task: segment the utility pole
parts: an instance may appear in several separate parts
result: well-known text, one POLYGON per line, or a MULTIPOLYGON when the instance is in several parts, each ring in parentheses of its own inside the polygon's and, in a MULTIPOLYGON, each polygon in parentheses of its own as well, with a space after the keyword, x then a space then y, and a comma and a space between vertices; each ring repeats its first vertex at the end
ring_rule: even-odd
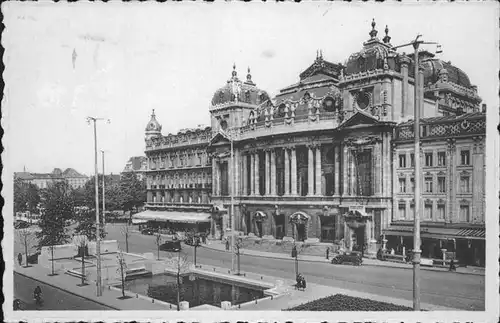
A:
MULTIPOLYGON (((95 188, 96 224, 96 244, 97 264, 96 268, 97 274, 96 284, 97 292, 97 297, 102 296, 102 291, 101 268, 100 245, 100 221, 99 217, 98 184, 98 169, 97 136, 97 129, 96 127, 97 121, 103 120, 105 119, 93 117, 87 117, 87 123, 93 122, 94 130, 94 152, 95 182, 95 188)), ((109 123, 109 119, 106 121, 109 123)))
POLYGON ((230 137, 231 149, 231 156, 230 160, 231 166, 231 252, 232 270, 234 273, 235 267, 235 235, 234 237, 235 231, 234 201, 235 189, 235 183, 234 156, 233 138, 231 133, 230 137))
POLYGON ((419 61, 418 51, 421 44, 434 44, 438 45, 438 50, 440 50, 439 44, 435 42, 425 42, 419 39, 422 35, 418 35, 414 41, 410 43, 394 47, 393 49, 404 47, 411 45, 414 49, 414 74, 414 132, 414 168, 415 172, 414 189, 414 211, 413 262, 413 305, 414 311, 420 311, 420 264, 421 260, 420 239, 420 216, 421 212, 420 208, 421 204, 421 194, 420 189, 421 177, 420 150, 420 113, 423 106, 423 96, 420 96, 420 91, 423 91, 424 84, 420 84, 419 61))
POLYGON ((104 230, 106 225, 105 210, 105 151, 103 150, 101 150, 102 156, 102 167, 103 171, 102 188, 102 204, 103 222, 103 228, 104 230))

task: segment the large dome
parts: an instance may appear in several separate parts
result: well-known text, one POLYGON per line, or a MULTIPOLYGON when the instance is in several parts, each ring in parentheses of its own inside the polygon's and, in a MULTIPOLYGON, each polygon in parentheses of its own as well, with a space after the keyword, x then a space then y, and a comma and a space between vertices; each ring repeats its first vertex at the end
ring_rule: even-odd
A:
POLYGON ((424 67, 424 81, 426 85, 429 83, 435 84, 439 79, 440 73, 447 73, 447 79, 448 81, 467 88, 471 88, 472 85, 467 74, 457 67, 451 64, 451 62, 445 62, 441 60, 436 58, 426 59, 421 63, 424 67))
POLYGON ((215 92, 211 104, 215 106, 231 103, 241 102, 253 105, 259 105, 268 100, 269 100, 269 96, 267 92, 257 88, 255 83, 251 79, 250 69, 248 69, 247 78, 245 82, 240 81, 237 76, 236 68, 234 65, 233 68, 232 77, 228 80, 226 85, 215 92))

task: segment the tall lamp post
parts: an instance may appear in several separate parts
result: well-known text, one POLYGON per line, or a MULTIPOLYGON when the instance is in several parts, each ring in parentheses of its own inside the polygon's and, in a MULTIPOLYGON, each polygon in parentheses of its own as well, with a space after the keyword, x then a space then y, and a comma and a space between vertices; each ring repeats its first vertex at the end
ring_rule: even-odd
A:
MULTIPOLYGON (((100 222, 99 218, 98 183, 98 164, 97 141, 97 129, 96 127, 97 121, 101 121, 106 119, 101 118, 91 117, 87 117, 87 121, 89 124, 93 121, 94 131, 94 151, 95 159, 94 157, 95 177, 95 189, 96 223, 96 244, 97 264, 96 268, 97 274, 96 284, 97 292, 97 297, 102 296, 101 266, 100 247, 100 222)), ((109 123, 109 119, 107 119, 108 124, 109 123)))
POLYGON ((420 84, 419 65, 419 58, 418 54, 419 46, 423 44, 436 44, 439 50, 440 46, 437 42, 425 42, 419 39, 422 35, 418 35, 414 41, 410 43, 394 47, 392 48, 395 49, 405 47, 411 45, 414 49, 414 64, 415 62, 414 88, 414 166, 415 171, 414 198, 415 202, 414 211, 413 262, 413 307, 415 311, 420 311, 420 264, 421 260, 420 239, 420 206, 421 202, 420 183, 421 176, 420 153, 420 114, 423 104, 423 96, 419 95, 421 90, 423 93, 423 84, 420 84))
POLYGON ((103 228, 104 230, 106 225, 105 208, 105 150, 101 150, 102 156, 102 168, 103 172, 102 189, 102 204, 103 222, 103 228))

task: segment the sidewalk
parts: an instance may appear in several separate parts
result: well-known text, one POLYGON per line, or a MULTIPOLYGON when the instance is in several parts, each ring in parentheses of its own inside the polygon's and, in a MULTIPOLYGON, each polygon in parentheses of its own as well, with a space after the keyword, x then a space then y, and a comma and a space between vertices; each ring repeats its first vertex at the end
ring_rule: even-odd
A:
MULTIPOLYGON (((103 288, 102 296, 97 297, 95 285, 91 284, 83 287, 78 287, 79 279, 61 272, 56 276, 47 276, 51 272, 40 265, 32 265, 32 267, 24 268, 15 263, 14 271, 19 274, 39 281, 51 286, 65 291, 69 293, 86 299, 115 310, 170 310, 170 306, 157 302, 153 303, 145 298, 139 298, 133 297, 123 300, 117 299, 121 296, 121 291, 114 289, 103 288)), ((126 292, 126 295, 132 296, 132 294, 126 292)))
MULTIPOLYGON (((363 258, 363 265, 368 266, 375 266, 406 269, 410 270, 414 267, 411 264, 383 261, 377 259, 363 258)), ((288 260, 294 260, 290 255, 291 254, 266 252, 248 249, 240 249, 240 253, 243 255, 248 255, 269 258, 288 260)), ((465 274, 480 275, 484 276, 485 273, 485 269, 480 267, 473 267, 470 266, 466 267, 458 267, 455 273, 465 274)), ((208 240, 206 244, 202 244, 201 247, 222 252, 228 252, 225 248, 225 244, 217 240, 208 240)), ((311 262, 330 263, 331 259, 329 261, 324 257, 305 255, 299 255, 299 259, 311 262)), ((440 267, 427 267, 421 266, 421 270, 440 271, 445 272, 449 269, 440 267)))

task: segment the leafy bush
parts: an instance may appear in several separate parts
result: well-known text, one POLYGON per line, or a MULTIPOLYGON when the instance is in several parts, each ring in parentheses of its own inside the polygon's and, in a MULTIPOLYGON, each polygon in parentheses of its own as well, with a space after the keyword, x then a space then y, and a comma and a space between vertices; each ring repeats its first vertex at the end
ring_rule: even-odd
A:
POLYGON ((330 296, 299 305, 295 307, 287 309, 289 311, 412 311, 412 308, 373 300, 349 296, 341 294, 336 294, 331 296, 330 296))

